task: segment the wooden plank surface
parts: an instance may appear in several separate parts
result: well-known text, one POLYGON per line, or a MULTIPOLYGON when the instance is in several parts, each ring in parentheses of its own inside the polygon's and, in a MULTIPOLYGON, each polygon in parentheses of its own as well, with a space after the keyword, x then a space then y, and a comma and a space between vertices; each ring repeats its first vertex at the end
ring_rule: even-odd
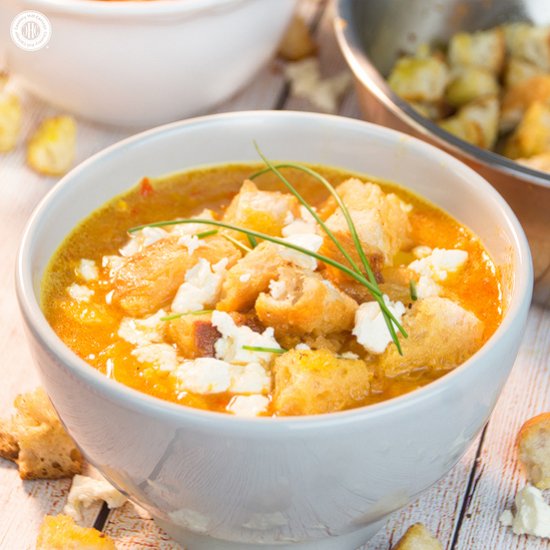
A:
MULTIPOLYGON (((482 438, 478 440, 451 473, 409 506, 391 516, 383 530, 365 546, 365 550, 389 549, 412 522, 422 521, 438 536, 447 550, 478 550, 544 549, 548 545, 539 539, 513 536, 498 524, 498 517, 504 508, 510 506, 515 492, 524 485, 523 475, 517 466, 513 443, 518 428, 524 420, 550 407, 550 312, 532 306, 525 339, 511 377, 482 438)), ((38 176, 24 165, 24 147, 20 146, 15 152, 0 157, 0 218, 2 222, 3 238, 0 242, 0 347, 2 351, 0 397, 1 416, 8 414, 16 394, 34 387, 38 382, 25 341, 14 293, 13 268, 20 236, 27 218, 38 201, 55 183, 55 179, 38 176)), ((66 480, 21 482, 13 465, 5 460, 0 463, 0 549, 33 549, 38 527, 45 513, 56 513, 62 509, 70 483, 66 480)), ((120 509, 107 514, 100 513, 97 507, 87 513, 86 524, 96 524, 115 538, 120 549, 178 549, 178 545, 167 537, 141 509, 129 503, 120 509)), ((265 67, 245 89, 212 112, 280 108, 302 110, 315 110, 306 100, 290 97, 280 61, 274 61, 265 67)), ((315 29, 320 48, 319 56, 323 76, 330 76, 346 69, 332 33, 331 12, 325 0, 301 0, 299 9, 315 29)), ((129 135, 130 131, 109 129, 79 120, 78 161, 129 135)), ((14 81, 15 90, 24 100, 25 122, 22 134, 26 137, 42 118, 56 113, 53 109, 24 93, 14 81)), ((354 92, 351 88, 340 103, 340 115, 360 117, 354 92)))

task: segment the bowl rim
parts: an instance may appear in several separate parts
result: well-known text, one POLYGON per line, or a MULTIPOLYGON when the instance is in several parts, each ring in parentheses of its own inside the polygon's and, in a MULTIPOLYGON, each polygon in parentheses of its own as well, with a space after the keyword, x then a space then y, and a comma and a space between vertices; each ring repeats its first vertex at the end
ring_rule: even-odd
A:
POLYGON ((479 174, 451 155, 424 141, 391 129, 356 119, 319 113, 284 111, 243 111, 202 116, 168 124, 142 132, 118 142, 93 155, 73 169, 58 182, 37 205, 26 224, 17 256, 15 280, 19 306, 28 330, 49 354, 58 358, 72 374, 107 398, 134 410, 168 418, 175 422, 192 421, 195 426, 210 427, 216 423, 227 433, 241 433, 243 426, 253 435, 269 437, 307 430, 321 426, 335 428, 395 413, 442 393, 453 381, 481 363, 506 336, 511 327, 521 321, 530 304, 533 282, 531 257, 526 237, 513 211, 493 187, 479 174), (214 126, 225 123, 239 125, 241 121, 262 118, 265 125, 273 119, 286 119, 292 123, 322 122, 338 125, 341 129, 360 130, 374 137, 389 138, 402 148, 404 142, 415 150, 430 156, 434 162, 444 162, 452 172, 458 172, 468 176, 466 183, 490 199, 494 208, 499 210, 512 237, 517 263, 513 266, 514 282, 510 301, 501 324, 481 349, 460 366, 435 381, 409 393, 378 403, 353 409, 317 415, 286 417, 264 417, 246 418, 197 409, 163 400, 141 392, 108 378, 81 359, 58 337, 46 320, 34 291, 30 260, 33 240, 38 231, 42 218, 47 217, 50 205, 83 172, 98 163, 138 144, 143 145, 161 135, 191 131, 196 126, 207 125, 214 126))
POLYGON ((335 7, 334 27, 340 49, 356 78, 387 108, 396 116, 417 132, 435 141, 440 145, 449 149, 454 153, 463 155, 473 160, 488 166, 505 174, 518 177, 540 186, 550 188, 550 173, 545 172, 528 167, 495 152, 475 146, 461 139, 441 128, 433 122, 420 114, 390 88, 385 79, 366 53, 363 48, 351 15, 351 5, 354 0, 336 0, 335 7))
POLYGON ((140 1, 136 0, 120 1, 80 0, 22 0, 31 9, 43 10, 47 14, 51 11, 57 13, 104 17, 118 17, 143 18, 154 15, 164 16, 169 15, 192 15, 212 12, 250 2, 252 0, 162 0, 140 1))

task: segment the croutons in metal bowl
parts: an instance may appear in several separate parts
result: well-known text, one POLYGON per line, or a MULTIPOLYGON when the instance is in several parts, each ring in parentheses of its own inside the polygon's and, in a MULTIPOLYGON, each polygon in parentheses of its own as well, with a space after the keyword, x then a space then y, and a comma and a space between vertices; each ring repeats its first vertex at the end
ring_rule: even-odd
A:
POLYGON ((17 272, 18 296, 36 363, 48 393, 66 428, 86 457, 107 478, 145 508, 170 535, 192 549, 356 549, 378 530, 387 515, 403 506, 447 473, 465 452, 488 419, 512 366, 521 340, 532 292, 532 271, 528 246, 522 229, 508 205, 480 175, 446 153, 419 140, 363 121, 317 114, 273 111, 225 114, 179 122, 133 137, 91 158, 63 178, 35 211, 26 229, 19 254, 17 272), (503 320, 493 335, 470 359, 443 377, 404 396, 353 410, 306 416, 244 418, 167 402, 118 383, 87 364, 64 344, 45 319, 40 300, 40 281, 53 253, 78 222, 147 174, 151 177, 179 171, 183 168, 257 161, 254 138, 269 157, 337 167, 404 185, 446 210, 478 235, 501 273, 503 320))
MULTIPOLYGON (((405 53, 412 53, 422 44, 447 44, 453 35, 462 31, 472 32, 522 20, 540 26, 550 24, 550 12, 544 2, 529 2, 518 0, 502 0, 498 2, 485 2, 481 0, 420 0, 413 2, 398 0, 338 0, 335 24, 340 46, 355 75, 360 105, 367 120, 409 133, 444 148, 468 164, 490 181, 509 203, 521 222, 529 240, 533 256, 535 284, 534 300, 550 308, 550 175, 464 141, 433 122, 392 91, 386 80, 397 60, 405 53)), ((431 71, 426 91, 432 93, 438 84, 435 72, 431 71)), ((497 57, 502 54, 490 49, 479 52, 491 63, 491 54, 497 57)), ((547 55, 550 67, 550 40, 536 55, 547 55)), ((469 75, 469 83, 476 76, 469 75)))

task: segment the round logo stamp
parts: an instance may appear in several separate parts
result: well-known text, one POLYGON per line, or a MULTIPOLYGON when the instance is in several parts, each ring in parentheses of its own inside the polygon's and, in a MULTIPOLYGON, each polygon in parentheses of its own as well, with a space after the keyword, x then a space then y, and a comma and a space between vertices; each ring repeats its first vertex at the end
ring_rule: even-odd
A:
POLYGON ((50 40, 52 30, 50 21, 43 13, 32 10, 29 10, 18 13, 12 21, 10 29, 11 38, 14 44, 21 49, 30 52, 39 50, 45 47, 50 40))

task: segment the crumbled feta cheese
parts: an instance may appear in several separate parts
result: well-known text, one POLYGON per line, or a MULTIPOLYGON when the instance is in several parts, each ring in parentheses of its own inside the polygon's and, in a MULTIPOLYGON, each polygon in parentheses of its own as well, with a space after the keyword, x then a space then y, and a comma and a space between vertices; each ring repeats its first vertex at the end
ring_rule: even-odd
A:
MULTIPOLYGON (((374 301, 364 303, 357 309, 355 317, 355 326, 352 333, 356 337, 358 342, 368 351, 375 354, 379 354, 383 353, 390 342, 392 342, 392 338, 387 326, 381 309, 378 303, 374 301)), ((392 302, 387 295, 383 295, 383 299, 388 308, 399 322, 406 310, 405 306, 400 302, 392 302)))
POLYGON ((308 344, 304 343, 300 343, 295 346, 296 351, 297 350, 311 350, 311 348, 308 344))
POLYGON ((193 255, 194 252, 200 247, 205 245, 205 243, 195 235, 184 235, 179 238, 178 243, 183 245, 187 247, 189 255, 193 255))
POLYGON ((207 306, 214 306, 220 292, 228 261, 226 257, 213 266, 202 257, 195 266, 188 270, 185 276, 185 281, 179 288, 171 305, 172 311, 179 313, 202 310, 207 306))
POLYGON ((76 270, 77 275, 87 281, 92 281, 98 279, 98 269, 96 265, 95 261, 87 259, 81 259, 81 260, 76 270))
POLYGON ((246 396, 234 396, 229 403, 226 409, 229 412, 237 416, 248 417, 254 417, 266 411, 269 404, 269 399, 262 395, 250 395, 246 396))
POLYGON ((87 508, 96 501, 105 501, 110 509, 121 507, 126 502, 127 498, 117 490, 104 479, 95 479, 78 474, 74 476, 68 496, 67 503, 64 508, 63 512, 77 521, 82 521, 82 507, 87 508))
POLYGON ((430 277, 437 282, 445 280, 449 273, 455 272, 465 264, 468 258, 468 252, 461 250, 455 250, 441 249, 435 248, 430 255, 411 262, 408 267, 420 275, 430 277))
POLYGON ((340 357, 344 359, 348 359, 355 360, 359 359, 359 356, 356 354, 350 351, 348 351, 341 354, 340 357))
POLYGON ((431 247, 423 245, 415 246, 412 250, 412 254, 418 259, 424 258, 431 255, 433 251, 431 247))
POLYGON ((271 296, 275 299, 281 299, 285 296, 286 292, 286 285, 285 281, 271 280, 269 284, 269 288, 271 296))
POLYGON ((237 326, 231 316, 225 312, 215 310, 212 314, 211 324, 222 334, 215 344, 216 357, 229 362, 240 363, 254 363, 259 361, 266 363, 271 362, 273 354, 268 352, 262 352, 243 349, 243 346, 263 347, 281 349, 274 336, 273 328, 269 327, 262 333, 255 332, 247 326, 237 326))
POLYGON ((500 520, 501 524, 505 526, 511 526, 514 533, 518 535, 525 534, 537 536, 543 538, 550 538, 550 508, 549 504, 545 502, 542 492, 535 487, 528 485, 516 494, 515 503, 516 513, 514 514, 508 509, 501 515, 500 520))
POLYGON ((432 278, 424 275, 421 275, 416 285, 416 295, 418 299, 422 299, 427 298, 433 296, 439 296, 441 291, 440 285, 435 282, 432 278))
POLYGON ((296 219, 291 215, 292 219, 288 222, 285 218, 285 227, 283 227, 282 232, 283 237, 287 237, 299 234, 311 234, 316 233, 317 228, 317 224, 314 217, 312 215, 302 204, 300 207, 300 218, 296 219))
POLYGON ((258 362, 253 362, 246 365, 230 365, 230 374, 231 380, 230 387, 230 391, 234 393, 252 394, 257 393, 268 392, 271 384, 271 379, 265 368, 258 362))
POLYGON ((114 372, 114 361, 111 359, 113 358, 108 358, 106 362, 106 376, 109 378, 111 378, 114 372))
POLYGON ((132 350, 131 354, 136 357, 139 362, 144 363, 149 363, 161 371, 173 371, 178 366, 178 361, 176 349, 170 345, 165 343, 154 343, 141 346, 139 346, 132 350))
MULTIPOLYGON (((208 231, 216 227, 200 223, 184 223, 182 224, 176 224, 172 226, 169 226, 169 233, 182 236, 187 235, 195 235, 202 232, 208 231)), ((199 214, 201 215, 195 216, 191 219, 198 218, 208 220, 214 220, 213 211, 211 210, 205 210, 199 214)))
MULTIPOLYGON (((315 270, 317 267, 317 259, 296 250, 279 245, 279 253, 282 257, 298 266, 306 269, 315 270)), ((283 238, 283 240, 290 243, 313 252, 317 252, 323 243, 323 239, 321 236, 314 233, 305 233, 303 234, 297 234, 283 238)))
POLYGON ((230 366, 227 362, 213 358, 203 357, 190 361, 186 361, 179 365, 173 374, 178 379, 178 391, 185 390, 200 394, 222 393, 228 391, 231 383, 230 366))
POLYGON ((244 283, 248 282, 251 278, 251 274, 249 273, 243 273, 245 274, 240 275, 239 280, 240 282, 244 283))
POLYGON ((126 263, 126 259, 120 256, 116 255, 107 255, 102 257, 102 267, 109 269, 109 277, 113 278, 117 271, 126 263))
POLYGON ((291 224, 295 219, 295 217, 292 211, 289 210, 286 214, 284 219, 283 222, 285 226, 291 224))
POLYGON ((106 304, 111 305, 114 293, 114 290, 110 290, 105 296, 105 300, 106 304))
POLYGON ((137 231, 131 235, 129 240, 124 247, 119 250, 120 255, 124 257, 129 257, 139 252, 144 248, 157 241, 168 236, 168 232, 159 227, 145 227, 139 231, 137 231))
POLYGON ((130 343, 135 345, 142 346, 153 343, 162 341, 162 332, 163 330, 161 318, 166 317, 166 312, 162 309, 152 315, 143 319, 138 319, 127 317, 123 318, 119 327, 118 334, 121 338, 130 343))
POLYGON ((90 298, 95 294, 94 290, 93 290, 88 287, 84 285, 79 285, 73 282, 67 289, 68 293, 70 297, 78 302, 89 302, 90 298))

